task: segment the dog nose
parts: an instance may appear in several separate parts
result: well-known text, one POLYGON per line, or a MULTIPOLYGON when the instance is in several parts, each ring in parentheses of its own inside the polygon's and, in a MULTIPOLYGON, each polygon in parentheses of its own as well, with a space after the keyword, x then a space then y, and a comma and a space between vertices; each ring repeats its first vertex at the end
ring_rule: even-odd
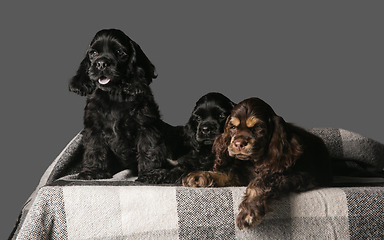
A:
POLYGON ((103 59, 99 59, 101 60, 97 60, 96 65, 96 66, 98 70, 102 70, 104 69, 109 65, 107 61, 103 59))
POLYGON ((235 148, 239 151, 245 150, 243 149, 247 146, 248 142, 242 139, 238 139, 240 140, 235 140, 234 143, 235 148))
POLYGON ((217 125, 211 122, 207 122, 205 123, 200 126, 200 130, 203 134, 207 135, 212 133, 217 130, 217 125))
POLYGON ((203 134, 209 134, 211 132, 211 128, 207 126, 204 126, 204 128, 203 126, 201 130, 203 134))

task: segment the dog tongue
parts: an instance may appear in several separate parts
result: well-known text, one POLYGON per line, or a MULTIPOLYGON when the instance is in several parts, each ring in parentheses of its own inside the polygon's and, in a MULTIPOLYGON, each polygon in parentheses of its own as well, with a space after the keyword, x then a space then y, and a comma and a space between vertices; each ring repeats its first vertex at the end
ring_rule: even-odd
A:
POLYGON ((98 80, 100 84, 104 85, 110 82, 110 79, 108 78, 101 78, 98 80))

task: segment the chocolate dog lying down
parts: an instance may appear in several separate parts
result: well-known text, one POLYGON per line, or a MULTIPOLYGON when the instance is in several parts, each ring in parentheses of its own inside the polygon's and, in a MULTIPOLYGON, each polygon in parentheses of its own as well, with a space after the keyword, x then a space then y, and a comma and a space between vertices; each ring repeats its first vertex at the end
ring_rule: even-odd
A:
POLYGON ((272 211, 270 203, 284 194, 294 191, 304 191, 317 187, 328 186, 332 181, 331 163, 328 151, 322 139, 303 129, 285 122, 283 118, 277 115, 269 105, 259 98, 250 98, 239 103, 232 111, 225 123, 224 132, 216 138, 213 148, 216 158, 212 171, 195 171, 183 178, 183 186, 202 187, 247 186, 245 194, 239 207, 239 213, 236 220, 237 226, 241 229, 249 228, 260 223, 267 213, 272 211))

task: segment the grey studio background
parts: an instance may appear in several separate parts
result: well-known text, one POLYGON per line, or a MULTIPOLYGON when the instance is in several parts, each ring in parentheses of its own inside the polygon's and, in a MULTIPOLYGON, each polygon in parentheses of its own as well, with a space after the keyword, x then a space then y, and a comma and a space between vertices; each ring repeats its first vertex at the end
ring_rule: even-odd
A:
POLYGON ((254 2, 204 1, 185 2, 173 1, 88 1, 67 2, 38 1, 12 2, 8 1, 0 3, 1 45, 1 164, 1 239, 5 239, 10 233, 22 206, 34 189, 45 170, 66 145, 82 128, 82 116, 86 99, 68 91, 68 81, 75 73, 94 34, 102 28, 119 28, 137 42, 155 65, 159 76, 152 84, 152 89, 165 121, 174 125, 182 125, 186 123, 197 99, 209 91, 221 92, 236 102, 252 96, 258 96, 270 104, 285 120, 306 128, 317 127, 335 127, 350 130, 384 143, 383 85, 384 25, 383 5, 382 1, 320 1, 316 2, 298 1, 254 2))

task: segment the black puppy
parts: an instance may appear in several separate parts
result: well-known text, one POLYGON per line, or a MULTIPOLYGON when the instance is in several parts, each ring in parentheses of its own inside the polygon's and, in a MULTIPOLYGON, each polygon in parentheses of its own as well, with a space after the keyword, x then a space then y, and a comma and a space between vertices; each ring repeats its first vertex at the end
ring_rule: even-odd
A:
POLYGON ((176 183, 181 184, 181 179, 189 173, 198 170, 207 170, 212 169, 215 158, 212 152, 212 146, 216 137, 221 134, 227 117, 230 113, 235 104, 229 99, 221 93, 211 92, 201 97, 197 102, 187 123, 184 127, 184 131, 185 141, 184 145, 190 149, 188 153, 177 159, 174 164, 176 165, 167 175, 165 182, 170 183, 176 183))
POLYGON ((84 126, 82 144, 84 149, 82 170, 79 175, 79 179, 94 179, 109 178, 114 174, 123 169, 131 169, 138 174, 138 181, 152 183, 160 182, 164 176, 166 167, 169 147, 165 141, 178 143, 178 139, 172 139, 172 134, 164 136, 167 131, 173 132, 173 128, 161 120, 158 106, 155 102, 152 92, 149 86, 153 79, 157 77, 154 66, 143 52, 139 45, 118 29, 106 29, 98 32, 91 42, 84 59, 81 63, 76 75, 70 80, 69 87, 70 91, 87 97, 84 118, 84 126))

